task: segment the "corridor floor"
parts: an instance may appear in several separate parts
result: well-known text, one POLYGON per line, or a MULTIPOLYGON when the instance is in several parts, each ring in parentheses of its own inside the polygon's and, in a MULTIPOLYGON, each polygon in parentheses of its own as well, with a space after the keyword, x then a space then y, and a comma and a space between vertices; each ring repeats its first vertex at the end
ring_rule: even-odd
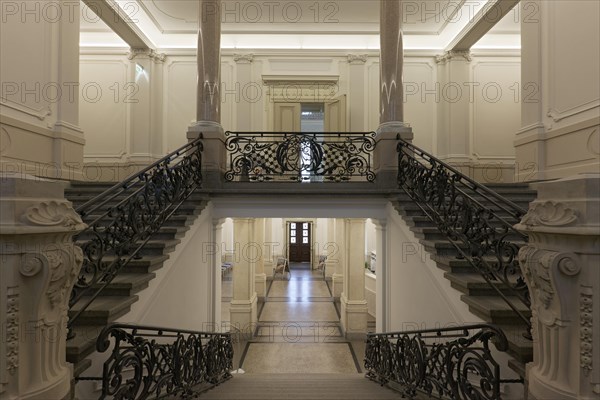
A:
MULTIPOLYGON (((295 263, 290 265, 291 275, 290 279, 278 277, 267 282, 267 292, 264 302, 259 303, 258 314, 258 322, 253 336, 237 343, 234 350, 236 354, 234 366, 249 374, 320 373, 338 374, 361 373, 365 346, 364 341, 348 341, 341 334, 339 305, 334 302, 330 283, 324 279, 321 271, 311 270, 309 264, 295 263)), ((228 295, 231 290, 225 286, 230 282, 225 281, 223 289, 223 320, 228 319, 228 295)))

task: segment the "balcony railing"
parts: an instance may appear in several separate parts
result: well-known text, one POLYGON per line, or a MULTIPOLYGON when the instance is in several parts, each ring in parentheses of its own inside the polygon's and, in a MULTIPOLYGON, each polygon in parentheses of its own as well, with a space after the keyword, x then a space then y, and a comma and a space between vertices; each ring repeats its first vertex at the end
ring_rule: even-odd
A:
POLYGON ((492 325, 481 324, 451 328, 386 333, 368 334, 365 355, 365 366, 367 377, 383 385, 391 383, 393 388, 399 390, 404 397, 413 398, 420 392, 439 398, 458 400, 464 399, 501 400, 500 384, 505 383, 523 383, 520 379, 515 380, 501 379, 499 365, 489 344, 493 343, 498 351, 503 352, 508 348, 507 338, 500 329, 492 325))
POLYGON ((110 352, 103 364, 102 376, 81 378, 78 380, 96 380, 102 382, 102 393, 99 399, 121 399, 134 400, 168 398, 194 398, 200 393, 231 378, 230 372, 233 362, 233 345, 230 333, 216 333, 123 324, 112 324, 103 329, 97 340, 97 351, 101 353, 110 352))
POLYGON ((327 181, 332 182, 363 181, 374 182, 376 177, 372 167, 373 153, 376 144, 374 132, 362 133, 300 133, 278 132, 229 132, 225 132, 228 155, 228 169, 225 175, 225 181, 241 181, 264 182, 268 181, 313 182, 327 181))

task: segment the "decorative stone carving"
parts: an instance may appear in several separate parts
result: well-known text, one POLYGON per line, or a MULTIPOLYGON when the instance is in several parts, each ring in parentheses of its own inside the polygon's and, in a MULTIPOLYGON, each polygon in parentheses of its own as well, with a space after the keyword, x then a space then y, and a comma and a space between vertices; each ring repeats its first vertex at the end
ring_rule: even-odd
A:
POLYGON ((528 265, 524 269, 526 279, 529 284, 530 290, 534 291, 546 310, 549 307, 555 292, 550 276, 549 267, 553 260, 559 254, 555 252, 541 252, 530 246, 523 246, 519 252, 519 259, 520 265, 528 265))
POLYGON ((14 375, 18 367, 18 357, 19 335, 19 308, 18 293, 16 287, 9 290, 7 298, 6 337, 6 368, 11 375, 14 375))
POLYGON ((252 54, 234 54, 233 59, 236 63, 252 63, 253 61, 254 55, 252 54))
POLYGON ((562 203, 550 201, 547 201, 542 203, 534 203, 530 208, 527 214, 521 219, 521 224, 530 226, 534 226, 538 225, 556 227, 570 225, 578 220, 577 212, 562 203))
POLYGON ((47 201, 31 207, 25 212, 22 219, 31 224, 43 226, 63 226, 71 229, 75 229, 83 224, 83 222, 80 217, 70 205, 66 202, 47 201))
POLYGON ((74 282, 77 277, 83 261, 83 255, 81 247, 75 246, 71 249, 64 245, 55 250, 46 253, 50 271, 50 282, 46 293, 52 307, 63 304, 67 304, 67 298, 74 282), (70 256, 70 251, 73 251, 73 257, 70 256), (76 268, 71 267, 74 264, 76 268))
POLYGON ((357 55, 355 54, 348 54, 347 59, 349 64, 365 64, 368 59, 368 55, 366 54, 357 55))
POLYGON ((138 57, 146 57, 158 63, 163 63, 167 56, 163 53, 159 53, 152 49, 147 49, 131 48, 127 56, 129 60, 133 60, 138 57))
POLYGON ((472 59, 471 54, 469 50, 452 50, 446 52, 442 55, 436 56, 435 61, 438 64, 443 64, 453 59, 461 58, 471 63, 472 59))
POLYGON ((589 287, 582 287, 582 291, 580 295, 580 355, 581 368, 584 370, 584 374, 589 375, 593 368, 593 296, 592 298, 593 288, 589 287))

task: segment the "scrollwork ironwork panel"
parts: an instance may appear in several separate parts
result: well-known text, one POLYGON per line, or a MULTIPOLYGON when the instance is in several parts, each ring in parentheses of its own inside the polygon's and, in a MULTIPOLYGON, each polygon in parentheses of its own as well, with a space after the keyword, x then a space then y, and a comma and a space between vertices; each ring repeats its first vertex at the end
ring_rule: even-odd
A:
POLYGON ((83 378, 89 380, 102 380, 102 392, 101 399, 124 399, 128 400, 168 398, 183 398, 194 397, 200 392, 228 380, 231 376, 230 372, 233 362, 233 346, 230 333, 210 333, 121 324, 113 324, 103 329, 97 340, 97 351, 102 354, 111 349, 109 356, 103 363, 103 374, 101 378, 83 378))
POLYGON ((69 330, 78 318, 127 263, 137 255, 153 234, 157 232, 164 223, 202 182, 201 165, 202 142, 198 139, 187 144, 122 182, 121 182, 79 207, 76 211, 83 217, 91 216, 94 220, 74 239, 80 242, 84 257, 82 268, 70 296, 70 308, 79 302, 77 312, 69 318, 69 330))
POLYGON ((473 268, 478 271, 494 291, 502 298, 530 330, 531 325, 529 319, 515 303, 520 301, 529 309, 531 304, 528 289, 519 265, 518 254, 520 247, 527 243, 528 236, 512 228, 526 212, 519 206, 466 176, 437 158, 402 139, 398 139, 398 184, 448 238, 457 251, 460 258, 466 259, 473 268))
POLYGON ((226 132, 226 147, 229 153, 229 168, 225 175, 227 181, 262 181, 283 180, 300 182, 321 178, 328 181, 339 182, 355 180, 359 177, 372 183, 376 177, 371 168, 372 154, 375 148, 375 133, 313 133, 309 134, 295 133, 272 133, 226 132))
POLYGON ((442 329, 372 334, 368 334, 365 355, 366 376, 382 385, 392 382, 400 385, 402 395, 413 399, 419 392, 440 397, 459 400, 464 399, 497 400, 501 398, 500 383, 523 382, 519 380, 501 380, 500 375, 500 368, 494 357, 489 345, 493 343, 498 351, 505 352, 508 347, 507 339, 500 329, 492 325, 471 325, 462 327, 442 329))

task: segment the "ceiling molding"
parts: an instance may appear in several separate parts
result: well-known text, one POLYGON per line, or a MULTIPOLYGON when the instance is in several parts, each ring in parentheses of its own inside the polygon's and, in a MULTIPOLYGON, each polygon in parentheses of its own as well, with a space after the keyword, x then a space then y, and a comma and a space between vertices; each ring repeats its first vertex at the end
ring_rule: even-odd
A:
POLYGON ((473 19, 450 43, 446 50, 449 51, 463 51, 470 50, 472 46, 476 43, 492 28, 518 4, 520 0, 491 0, 477 13, 473 19))

